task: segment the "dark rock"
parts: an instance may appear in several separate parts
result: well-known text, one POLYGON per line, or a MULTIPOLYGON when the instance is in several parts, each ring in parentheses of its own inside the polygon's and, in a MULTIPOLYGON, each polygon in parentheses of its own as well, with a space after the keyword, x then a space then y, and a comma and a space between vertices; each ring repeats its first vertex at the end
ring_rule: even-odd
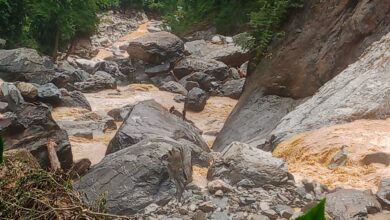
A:
POLYGON ((1 39, 0 37, 0 49, 4 49, 6 46, 7 41, 5 39, 1 39))
POLYGON ((158 87, 162 87, 165 83, 171 82, 176 80, 175 79, 171 74, 161 74, 163 75, 158 75, 151 78, 150 79, 151 82, 158 87))
POLYGON ((84 201, 92 205, 104 192, 107 199, 106 207, 109 213, 125 215, 137 213, 152 203, 159 205, 165 205, 170 199, 174 197, 175 191, 174 184, 170 181, 167 168, 160 159, 172 148, 186 148, 189 146, 168 138, 164 138, 158 138, 146 139, 132 146, 108 155, 98 164, 96 165, 84 176, 75 184, 75 188, 80 191, 84 201))
POLYGON ((79 176, 82 176, 87 173, 91 166, 91 161, 88 159, 84 158, 84 159, 79 160, 74 163, 71 170, 76 174, 79 176))
POLYGON ((55 72, 51 69, 46 68, 44 65, 44 59, 40 56, 36 50, 32 49, 22 48, 7 50, 0 50, 0 78, 6 81, 23 81, 41 84, 41 85, 49 82, 53 79, 55 72))
POLYGON ((125 83, 128 81, 127 76, 122 73, 119 68, 119 66, 116 62, 110 61, 103 61, 98 63, 97 63, 95 67, 95 71, 101 71, 105 72, 109 74, 118 81, 121 82, 125 83))
POLYGON ((59 106, 68 107, 70 107, 83 108, 91 111, 92 109, 89 102, 88 101, 84 95, 79 91, 74 91, 70 92, 62 93, 62 98, 60 104, 59 102, 59 106))
POLYGON ((353 189, 339 189, 334 192, 330 193, 326 196, 326 211, 333 219, 338 220, 349 219, 353 220, 354 219, 358 220, 367 218, 368 214, 373 214, 381 211, 381 205, 376 199, 375 195, 373 195, 371 191, 361 191, 353 189))
POLYGON ((0 128, 4 141, 5 150, 24 148, 31 152, 37 159, 40 164, 43 168, 49 168, 50 165, 47 154, 47 144, 50 139, 57 143, 56 149, 59 160, 63 169, 69 169, 73 162, 73 158, 71 148, 66 131, 60 129, 60 128, 53 119, 49 110, 46 106, 27 103, 25 103, 18 106, 15 110, 13 114, 6 114, 0 124, 0 128))
POLYGON ((180 57, 183 52, 184 48, 184 44, 182 40, 176 36, 170 33, 166 32, 158 32, 156 33, 149 33, 143 36, 130 41, 127 51, 130 58, 143 60, 148 63, 159 64, 166 61, 172 61, 180 57))
POLYGON ((188 110, 190 110, 198 112, 203 110, 206 104, 208 97, 207 93, 201 89, 199 88, 194 88, 188 92, 187 97, 187 101, 186 106, 188 110))
POLYGON ((194 82, 198 84, 196 87, 198 87, 206 91, 208 91, 213 87, 212 82, 217 80, 214 77, 210 76, 207 74, 200 72, 196 72, 182 78, 179 82, 180 83, 189 91, 194 87, 191 88, 191 89, 187 89, 188 84, 186 83, 192 83, 194 82))
POLYGON ((9 109, 14 110, 20 105, 25 102, 20 92, 17 88, 13 83, 9 83, 5 82, 0 85, 0 89, 4 98, 4 100, 8 103, 8 107, 9 109))
POLYGON ((129 113, 133 109, 134 105, 127 105, 120 108, 117 108, 110 110, 107 114, 113 118, 114 118, 115 121, 120 122, 124 121, 129 113))
POLYGON ((219 179, 215 179, 217 180, 210 181, 207 185, 207 188, 209 192, 213 194, 220 190, 225 193, 234 191, 233 190, 233 187, 223 181, 219 179))
POLYGON ((115 79, 109 74, 105 72, 101 71, 97 71, 97 72, 84 82, 76 82, 74 85, 77 90, 84 92, 96 92, 107 89, 115 89, 117 88, 117 84, 115 79))
POLYGON ((160 88, 161 90, 168 91, 174 93, 182 94, 183 95, 187 95, 188 91, 179 83, 174 81, 170 81, 163 84, 160 88))
POLYGON ((38 88, 34 85, 30 83, 22 82, 19 82, 15 83, 23 98, 28 101, 35 101, 38 97, 38 88))
POLYGON ((182 78, 192 73, 197 72, 202 72, 214 77, 218 80, 222 80, 226 79, 229 75, 229 70, 228 66, 223 63, 219 61, 208 59, 201 58, 197 57, 190 56, 184 58, 177 63, 174 68, 174 72, 176 76, 177 77, 181 79, 182 78))
POLYGON ((196 87, 200 87, 199 83, 192 81, 184 81, 182 85, 183 85, 186 90, 189 91, 194 88, 196 87))
POLYGON ((213 163, 208 172, 208 178, 209 180, 217 178, 225 181, 233 185, 234 185, 244 179, 249 179, 253 182, 255 187, 262 187, 267 184, 278 186, 286 184, 289 178, 289 174, 287 170, 287 166, 283 160, 273 157, 271 153, 260 150, 243 143, 234 142, 226 148, 222 153, 221 158, 213 163))
POLYGON ((379 185, 378 189, 377 196, 382 205, 384 209, 390 210, 390 179, 386 178, 388 179, 382 179, 379 185))
POLYGON ((145 73, 152 77, 160 74, 168 73, 170 70, 170 65, 171 67, 170 63, 163 63, 165 64, 161 64, 156 66, 149 67, 145 69, 145 73))
POLYGON ((169 113, 165 108, 153 100, 141 102, 134 106, 130 113, 109 144, 106 154, 113 153, 117 151, 131 146, 146 138, 158 135, 159 136, 169 137, 178 140, 182 138, 188 140, 196 145, 202 150, 209 151, 209 148, 200 135, 200 130, 174 115, 169 113))
POLYGON ((390 165, 390 155, 389 153, 381 152, 375 152, 377 153, 373 153, 365 155, 364 157, 361 161, 362 164, 367 165, 374 164, 372 163, 382 164, 386 166, 390 165))
POLYGON ((230 80, 223 84, 222 89, 222 91, 223 95, 234 99, 239 99, 239 98, 241 95, 245 82, 245 78, 241 78, 243 79, 234 80, 230 80))
POLYGON ((62 95, 60 90, 52 83, 48 83, 48 84, 43 85, 38 88, 38 98, 43 102, 45 102, 53 104, 57 104, 61 101, 62 95))
POLYGON ((204 220, 208 219, 206 217, 206 213, 202 212, 204 211, 198 210, 193 214, 193 215, 191 219, 194 220, 204 220))

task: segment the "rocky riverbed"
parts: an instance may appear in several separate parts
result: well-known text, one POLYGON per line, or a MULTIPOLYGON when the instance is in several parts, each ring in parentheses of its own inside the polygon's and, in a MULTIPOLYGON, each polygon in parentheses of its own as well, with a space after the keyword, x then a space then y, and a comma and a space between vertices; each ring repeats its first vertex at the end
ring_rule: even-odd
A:
POLYGON ((327 199, 326 209, 328 217, 334 219, 390 219, 390 129, 390 95, 389 60, 390 34, 385 34, 336 76, 327 82, 311 80, 309 90, 302 90, 298 76, 291 85, 280 79, 288 77, 280 65, 282 75, 268 77, 273 61, 263 70, 267 72, 258 87, 254 85, 259 76, 247 76, 249 52, 235 44, 235 37, 211 34, 195 39, 179 37, 165 31, 160 21, 149 21, 142 13, 125 17, 119 14, 101 14, 102 22, 98 33, 87 41, 89 46, 56 63, 30 49, 0 50, 0 126, 6 149, 28 149, 43 168, 51 167, 46 148, 49 141, 54 141, 62 168, 77 167, 83 161, 92 166, 85 167, 73 184, 84 202, 92 206, 104 195, 107 212, 118 215, 133 215, 140 219, 254 219, 295 219, 323 198, 327 199), (175 197, 176 189, 162 158, 173 149, 191 153, 192 182, 188 184, 180 202, 175 197))

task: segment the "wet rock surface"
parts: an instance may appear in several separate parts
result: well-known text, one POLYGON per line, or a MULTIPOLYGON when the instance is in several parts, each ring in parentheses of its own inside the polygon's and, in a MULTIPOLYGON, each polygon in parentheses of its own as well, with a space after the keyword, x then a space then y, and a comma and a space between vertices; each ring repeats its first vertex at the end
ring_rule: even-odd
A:
POLYGON ((190 110, 194 111, 198 111, 198 112, 203 110, 206 104, 208 97, 207 93, 201 89, 196 87, 195 87, 188 92, 186 99, 186 107, 190 110))
POLYGON ((146 139, 132 146, 113 153, 105 157, 102 162, 93 167, 89 172, 76 183, 75 187, 83 193, 85 201, 92 204, 102 193, 107 193, 107 208, 110 213, 123 214, 135 214, 152 203, 163 205, 167 203, 174 196, 175 190, 173 185, 169 178, 167 168, 160 159, 172 148, 185 148, 189 146, 168 138, 154 138, 150 139, 146 139))
POLYGON ((204 150, 209 151, 208 147, 200 135, 200 130, 175 115, 169 113, 169 111, 153 100, 141 102, 133 107, 125 121, 119 129, 109 145, 106 154, 109 154, 125 148, 130 147, 135 144, 148 137, 156 136, 163 136, 170 137, 174 139, 184 139, 188 140, 204 150))

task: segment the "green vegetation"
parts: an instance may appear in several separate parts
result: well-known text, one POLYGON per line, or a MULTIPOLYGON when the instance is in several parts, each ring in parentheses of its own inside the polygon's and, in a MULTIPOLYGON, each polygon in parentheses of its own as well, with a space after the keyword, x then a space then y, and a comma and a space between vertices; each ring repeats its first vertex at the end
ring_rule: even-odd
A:
POLYGON ((311 209, 305 214, 303 215, 296 219, 298 220, 325 220, 325 203, 326 203, 325 199, 322 199, 316 206, 311 209))
POLYGON ((82 202, 78 193, 72 189, 70 174, 60 171, 53 173, 40 169, 39 164, 31 154, 27 150, 9 151, 5 154, 3 171, 0 174, 0 219, 135 219, 134 217, 118 216, 105 213, 105 200, 102 198, 96 202, 96 206, 92 207, 82 202))
POLYGON ((278 29, 287 16, 295 9, 303 6, 303 0, 251 0, 247 1, 235 0, 87 0, 83 1, 77 0, 0 0, 0 37, 7 39, 11 47, 22 46, 37 48, 43 53, 56 55, 57 50, 64 50, 75 36, 94 34, 98 21, 96 14, 97 10, 112 10, 124 12, 128 10, 143 10, 161 15, 164 20, 174 33, 181 35, 209 26, 215 26, 220 34, 234 34, 245 31, 252 37, 239 39, 241 45, 257 52, 257 57, 263 56, 270 42, 277 34, 278 29))
POLYGON ((0 37, 6 39, 9 47, 25 46, 35 48, 46 54, 52 54, 55 59, 57 51, 65 49, 71 40, 76 36, 92 34, 96 29, 98 22, 96 14, 98 7, 97 0, 6 0, 0 0, 0 37))

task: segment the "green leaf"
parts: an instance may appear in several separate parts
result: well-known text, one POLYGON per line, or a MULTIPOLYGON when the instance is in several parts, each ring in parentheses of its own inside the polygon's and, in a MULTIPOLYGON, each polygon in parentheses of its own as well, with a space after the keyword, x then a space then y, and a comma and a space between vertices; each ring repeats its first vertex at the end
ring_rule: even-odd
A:
POLYGON ((319 204, 312 208, 305 214, 296 219, 297 220, 325 220, 325 204, 326 200, 324 199, 322 200, 321 200, 319 204))

